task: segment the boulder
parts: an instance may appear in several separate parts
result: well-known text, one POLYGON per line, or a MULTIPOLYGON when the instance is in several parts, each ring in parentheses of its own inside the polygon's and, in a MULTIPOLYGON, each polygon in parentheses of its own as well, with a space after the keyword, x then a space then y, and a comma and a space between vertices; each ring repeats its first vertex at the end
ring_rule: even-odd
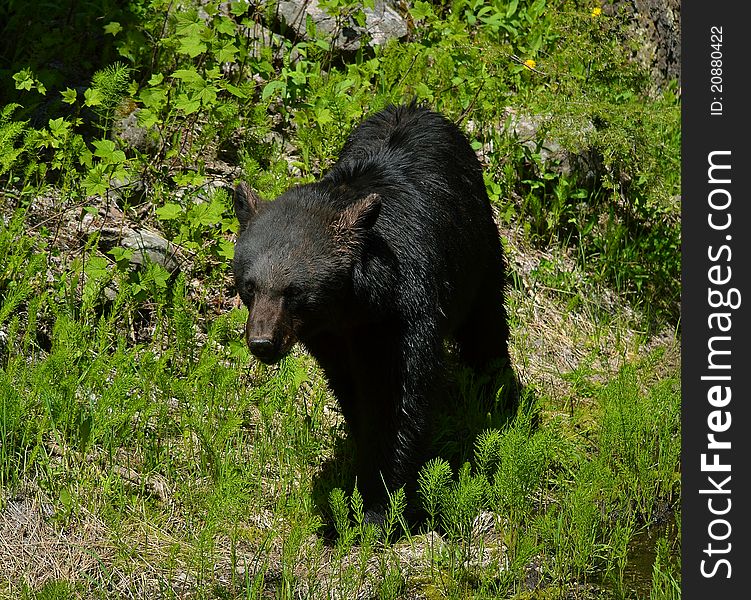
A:
POLYGON ((541 164, 551 171, 567 177, 572 177, 581 184, 591 185, 601 176, 602 165, 598 155, 595 151, 586 145, 586 138, 595 132, 595 126, 590 121, 583 125, 579 124, 580 132, 579 136, 584 142, 580 151, 567 150, 559 141, 550 137, 546 132, 548 119, 543 115, 532 115, 520 113, 515 109, 508 107, 504 111, 507 117, 506 121, 501 127, 501 132, 515 138, 524 146, 530 150, 539 154, 541 164))
POLYGON ((310 19, 318 31, 324 33, 329 37, 334 48, 344 52, 354 52, 360 48, 363 38, 368 38, 367 45, 372 46, 381 45, 392 39, 401 39, 408 34, 407 22, 385 0, 377 0, 372 8, 364 7, 365 27, 361 26, 351 14, 331 15, 320 6, 317 0, 277 0, 276 13, 282 24, 293 31, 296 38, 309 39, 306 20, 310 19))
POLYGON ((635 57, 640 63, 649 68, 657 89, 662 89, 671 81, 680 80, 681 56, 681 25, 680 14, 681 4, 680 0, 614 0, 603 7, 604 13, 612 15, 622 13, 629 19, 631 29, 640 42, 639 48, 635 53, 635 57))

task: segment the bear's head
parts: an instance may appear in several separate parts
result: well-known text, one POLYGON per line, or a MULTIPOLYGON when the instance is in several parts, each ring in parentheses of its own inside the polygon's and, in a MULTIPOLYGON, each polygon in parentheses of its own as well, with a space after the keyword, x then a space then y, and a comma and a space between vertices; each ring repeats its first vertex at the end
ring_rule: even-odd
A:
POLYGON ((236 244, 233 265, 236 289, 249 312, 245 330, 246 341, 252 354, 266 364, 275 363, 285 356, 296 342, 337 326, 346 311, 342 307, 352 295, 352 267, 360 259, 365 242, 380 213, 381 201, 377 194, 366 195, 352 202, 331 202, 330 192, 313 184, 294 187, 272 202, 261 202, 247 184, 239 184, 234 191, 234 208, 241 226, 236 244))

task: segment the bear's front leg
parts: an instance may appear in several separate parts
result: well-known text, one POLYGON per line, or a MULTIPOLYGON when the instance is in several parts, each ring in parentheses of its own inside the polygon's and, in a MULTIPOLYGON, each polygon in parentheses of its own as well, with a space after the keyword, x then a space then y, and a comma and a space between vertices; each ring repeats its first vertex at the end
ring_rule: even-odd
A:
POLYGON ((350 354, 353 378, 356 383, 356 396, 354 406, 344 407, 348 399, 341 398, 344 415, 351 415, 348 421, 357 452, 356 470, 358 487, 363 496, 369 522, 382 522, 388 508, 388 494, 404 486, 408 496, 415 501, 418 470, 429 457, 431 442, 430 434, 431 412, 435 399, 443 387, 440 368, 442 345, 439 338, 431 333, 434 327, 412 322, 410 330, 402 334, 384 335, 384 329, 371 333, 374 337, 361 339, 361 344, 350 354))

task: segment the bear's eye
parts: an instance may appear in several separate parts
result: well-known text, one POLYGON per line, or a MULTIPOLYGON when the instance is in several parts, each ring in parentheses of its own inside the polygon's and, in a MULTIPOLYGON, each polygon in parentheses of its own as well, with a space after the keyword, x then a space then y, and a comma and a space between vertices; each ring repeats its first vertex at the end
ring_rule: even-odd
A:
POLYGON ((252 300, 256 290, 256 285, 251 279, 244 284, 243 291, 246 297, 252 300))

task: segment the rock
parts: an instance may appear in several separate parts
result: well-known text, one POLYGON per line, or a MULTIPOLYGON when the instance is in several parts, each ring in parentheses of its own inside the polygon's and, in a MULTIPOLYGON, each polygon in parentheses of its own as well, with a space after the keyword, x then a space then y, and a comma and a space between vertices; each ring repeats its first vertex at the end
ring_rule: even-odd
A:
POLYGON ((141 266, 148 262, 152 262, 160 265, 172 274, 178 271, 180 267, 180 260, 177 246, 173 244, 154 231, 142 227, 132 228, 126 225, 119 226, 115 223, 107 222, 99 228, 99 247, 104 253, 117 246, 132 250, 133 254, 130 260, 131 265, 141 266))
POLYGON ((96 212, 85 211, 81 216, 80 208, 67 211, 67 221, 75 226, 81 238, 87 238, 92 235, 98 235, 98 247, 104 254, 118 246, 134 251, 129 263, 136 266, 141 266, 148 262, 159 264, 172 274, 179 270, 181 260, 178 246, 170 242, 155 231, 141 226, 127 219, 126 214, 114 203, 108 202, 99 206, 96 212))
POLYGON ((548 119, 542 115, 528 115, 522 114, 512 108, 507 107, 504 111, 507 117, 506 123, 500 127, 501 131, 518 139, 521 144, 534 152, 539 152, 541 164, 551 171, 567 177, 573 177, 581 184, 590 185, 600 177, 602 168, 601 162, 596 152, 586 145, 586 138, 595 132, 595 126, 590 121, 581 127, 580 136, 585 142, 582 150, 577 152, 570 151, 565 148, 557 141, 546 136, 545 130, 548 119))
POLYGON ((371 37, 370 45, 382 45, 392 39, 401 39, 407 36, 408 32, 408 27, 406 21, 390 6, 385 1, 381 0, 376 2, 372 9, 365 9, 367 31, 371 37))
POLYGON ((604 13, 610 15, 625 13, 630 21, 630 28, 640 42, 639 48, 635 53, 635 58, 642 64, 649 68, 658 89, 663 89, 667 83, 676 79, 680 81, 681 69, 681 43, 680 0, 615 0, 611 3, 606 3, 603 8, 604 13))
POLYGON ((148 129, 138 124, 138 114, 141 109, 136 108, 127 114, 115 118, 112 125, 111 137, 114 141, 119 143, 126 151, 130 149, 143 153, 153 150, 156 146, 156 141, 155 137, 151 135, 148 129))
POLYGON ((407 23, 396 11, 383 0, 376 0, 374 8, 364 8, 365 26, 361 26, 351 15, 332 16, 319 6, 318 0, 278 0, 276 12, 281 22, 293 31, 296 37, 308 40, 306 25, 309 16, 319 32, 323 32, 329 36, 335 49, 345 52, 354 52, 360 48, 362 38, 366 35, 370 37, 368 45, 373 46, 383 44, 391 39, 399 39, 405 37, 408 32, 407 23))
POLYGON ((111 179, 107 194, 107 198, 116 202, 118 206, 123 207, 127 203, 134 205, 139 204, 144 200, 146 192, 146 188, 143 181, 139 179, 126 179, 122 180, 118 179, 111 179))
POLYGON ((274 60, 280 60, 284 53, 284 38, 265 27, 257 22, 252 22, 247 25, 241 25, 239 28, 239 33, 252 42, 248 46, 252 57, 256 59, 261 58, 262 48, 271 48, 274 60))
POLYGON ((282 23, 293 31, 296 37, 303 39, 309 39, 306 28, 307 18, 310 17, 318 31, 328 34, 332 39, 332 44, 339 50, 352 52, 357 50, 360 45, 359 39, 364 34, 364 30, 358 26, 351 17, 343 18, 341 23, 336 17, 331 16, 319 7, 317 0, 279 0, 277 6, 277 14, 282 23))
POLYGON ((131 264, 142 265, 147 262, 157 263, 171 273, 175 273, 179 268, 179 262, 177 258, 177 247, 156 233, 146 229, 140 228, 125 231, 119 243, 123 248, 132 249, 134 253, 130 260, 131 264))

